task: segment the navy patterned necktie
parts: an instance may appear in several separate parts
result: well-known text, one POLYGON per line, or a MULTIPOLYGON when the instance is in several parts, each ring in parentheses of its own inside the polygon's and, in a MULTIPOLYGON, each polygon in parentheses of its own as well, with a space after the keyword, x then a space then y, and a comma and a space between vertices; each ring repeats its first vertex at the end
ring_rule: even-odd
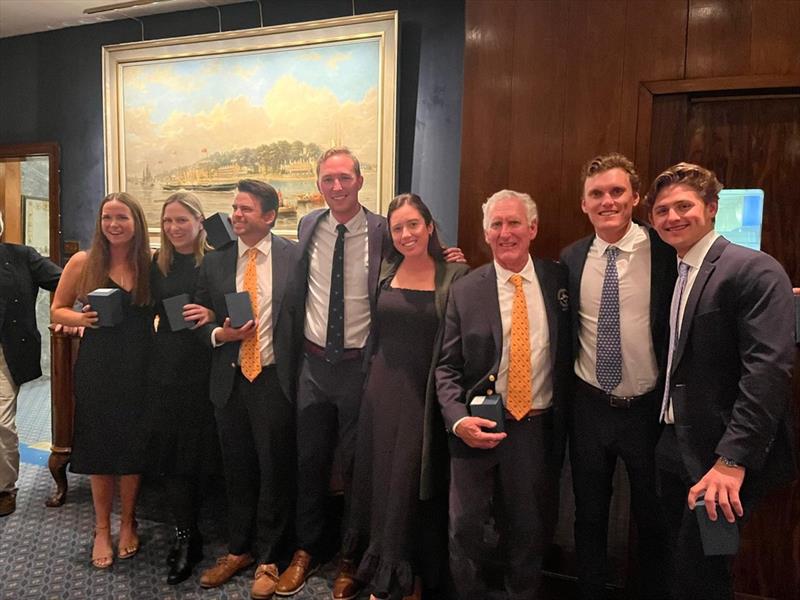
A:
POLYGON ((335 243, 332 263, 330 292, 325 357, 328 362, 335 363, 340 360, 344 349, 344 245, 347 229, 345 225, 340 223, 336 226, 337 232, 337 238, 335 243))
POLYGON ((673 355, 677 346, 680 332, 679 321, 680 308, 684 291, 688 278, 689 265, 679 261, 678 268, 678 278, 676 282, 671 303, 669 323, 670 325, 670 334, 668 352, 668 360, 666 372, 664 395, 662 402, 662 406, 660 420, 664 421, 668 411, 670 398, 670 379, 673 362, 673 355))
POLYGON ((622 380, 622 364, 619 307, 619 282, 616 261, 619 252, 619 248, 609 245, 605 252, 607 260, 603 283, 597 327, 596 358, 596 376, 601 388, 607 393, 611 393, 622 380))

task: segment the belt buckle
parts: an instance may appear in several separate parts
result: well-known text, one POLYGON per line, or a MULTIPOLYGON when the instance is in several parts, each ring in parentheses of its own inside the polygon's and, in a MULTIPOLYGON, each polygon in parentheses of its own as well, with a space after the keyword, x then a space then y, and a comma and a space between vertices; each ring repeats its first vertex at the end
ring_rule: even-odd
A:
POLYGON ((608 393, 609 403, 611 407, 616 408, 630 408, 633 397, 624 396, 626 397, 615 396, 608 393))

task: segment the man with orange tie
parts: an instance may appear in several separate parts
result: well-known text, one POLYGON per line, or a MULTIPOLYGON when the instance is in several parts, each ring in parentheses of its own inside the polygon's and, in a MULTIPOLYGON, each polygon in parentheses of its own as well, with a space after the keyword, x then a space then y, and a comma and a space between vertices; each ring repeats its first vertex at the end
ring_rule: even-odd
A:
POLYGON ((240 571, 256 562, 255 577, 251 592, 252 598, 270 598, 278 578, 276 549, 285 536, 291 508, 294 435, 293 420, 295 353, 291 336, 292 303, 287 293, 289 278, 296 268, 300 256, 297 245, 271 233, 276 218, 279 200, 275 188, 261 181, 246 179, 239 182, 233 205, 232 223, 239 240, 206 255, 200 270, 195 301, 215 311, 217 322, 204 326, 201 335, 214 347, 210 380, 210 398, 214 405, 222 453, 228 501, 229 533, 228 553, 201 575, 201 587, 219 587, 240 571), (254 318, 237 329, 231 326, 225 295, 231 292, 249 293, 254 318))
POLYGON ((504 189, 491 196, 483 206, 485 240, 492 250, 493 262, 480 267, 453 285, 447 307, 441 356, 436 372, 438 398, 449 436, 451 471, 449 540, 450 562, 455 587, 459 600, 484 600, 487 596, 487 580, 491 566, 486 559, 494 556, 502 561, 502 578, 507 599, 536 599, 540 587, 542 559, 557 520, 558 477, 564 450, 564 417, 561 400, 569 367, 569 320, 566 273, 556 262, 530 257, 529 247, 539 228, 535 202, 528 195, 504 189), (469 403, 477 396, 496 394, 503 398, 503 433, 491 433, 497 422, 470 415, 469 403), (494 521, 499 537, 491 529, 494 521))

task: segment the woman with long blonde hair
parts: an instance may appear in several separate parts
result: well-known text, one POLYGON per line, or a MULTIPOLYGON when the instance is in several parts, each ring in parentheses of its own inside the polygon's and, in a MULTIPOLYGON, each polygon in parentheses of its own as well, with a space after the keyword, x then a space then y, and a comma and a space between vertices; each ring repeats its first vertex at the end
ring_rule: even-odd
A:
POLYGON ((149 434, 148 425, 149 406, 145 374, 151 348, 153 315, 150 290, 150 255, 145 217, 141 207, 134 197, 126 193, 110 193, 100 203, 93 241, 89 250, 79 252, 70 259, 64 270, 51 307, 52 320, 63 325, 85 328, 74 370, 75 394, 74 436, 70 467, 73 472, 89 474, 95 513, 95 526, 91 565, 104 570, 113 564, 114 554, 110 523, 115 484, 118 480, 121 508, 118 551, 119 559, 131 558, 139 551, 139 539, 136 528, 135 509, 149 434), (97 288, 115 288, 119 290, 123 312, 122 322, 110 327, 96 327, 98 313, 88 304, 88 295, 97 288), (84 305, 80 311, 73 310, 77 300, 84 305))
MULTIPOLYGON (((169 584, 178 584, 190 576, 194 567, 202 558, 202 540, 198 528, 198 516, 202 483, 222 471, 212 404, 209 399, 208 379, 210 370, 211 352, 190 329, 172 331, 163 303, 165 299, 183 294, 194 296, 198 271, 206 249, 203 211, 199 199, 191 192, 179 191, 166 198, 161 213, 161 246, 154 258, 151 270, 151 287, 156 311, 159 317, 150 376, 153 387, 155 426, 159 450, 156 468, 163 480, 175 527, 175 540, 166 559, 170 569, 166 579, 169 584)), ((183 317, 199 326, 208 322, 214 315, 208 309, 190 301, 183 305, 183 317)))

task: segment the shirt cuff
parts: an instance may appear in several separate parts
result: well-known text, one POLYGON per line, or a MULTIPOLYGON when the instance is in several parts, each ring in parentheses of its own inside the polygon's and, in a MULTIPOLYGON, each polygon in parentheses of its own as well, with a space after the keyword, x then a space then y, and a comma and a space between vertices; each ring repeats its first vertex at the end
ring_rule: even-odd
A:
POLYGON ((452 429, 453 434, 460 438, 457 433, 457 428, 460 424, 463 421, 467 418, 466 416, 457 420, 454 424, 452 428, 452 429))
POLYGON ((222 327, 217 327, 212 330, 211 335, 211 344, 213 348, 216 348, 224 344, 226 342, 217 342, 216 336, 219 331, 222 331, 222 327))

